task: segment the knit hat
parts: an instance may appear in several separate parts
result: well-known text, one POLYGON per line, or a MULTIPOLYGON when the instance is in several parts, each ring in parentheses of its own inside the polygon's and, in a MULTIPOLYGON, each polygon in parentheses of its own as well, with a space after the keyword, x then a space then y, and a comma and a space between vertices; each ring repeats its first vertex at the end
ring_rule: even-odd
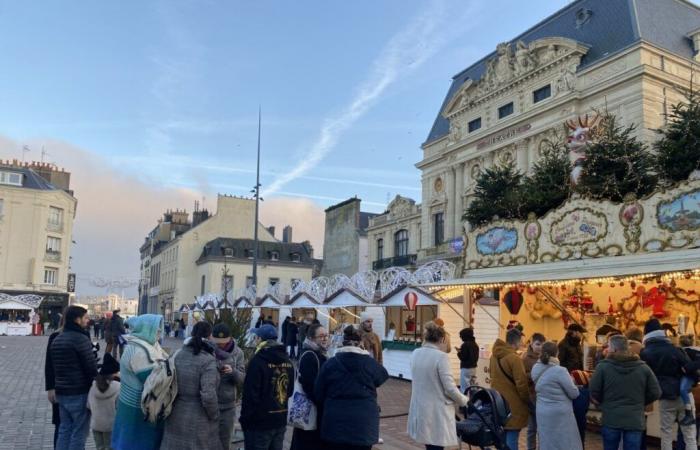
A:
POLYGON ((365 310, 360 313, 360 323, 362 323, 368 320, 369 320, 373 319, 372 315, 368 312, 370 311, 365 310))
POLYGON ((120 371, 120 365, 113 356, 109 353, 105 353, 103 358, 103 362, 100 368, 99 374, 104 375, 109 375, 117 373, 120 371))
POLYGON ((224 344, 229 342, 231 337, 231 333, 230 329, 227 325, 223 323, 218 323, 220 324, 215 325, 212 332, 212 341, 218 344, 224 344))
POLYGON ((590 372, 582 370, 574 370, 571 372, 571 376, 575 384, 581 386, 588 386, 591 376, 590 372))
POLYGON ((644 329, 644 333, 645 335, 650 333, 654 331, 657 331, 662 329, 661 324, 659 320, 655 318, 652 318, 645 323, 644 329))

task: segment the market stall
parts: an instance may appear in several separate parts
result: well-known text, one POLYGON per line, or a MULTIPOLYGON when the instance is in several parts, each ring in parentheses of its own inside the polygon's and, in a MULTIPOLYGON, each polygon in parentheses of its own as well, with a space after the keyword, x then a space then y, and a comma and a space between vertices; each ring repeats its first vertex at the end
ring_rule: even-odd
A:
POLYGON ((9 297, 0 298, 0 311, 3 319, 0 323, 0 335, 15 336, 27 336, 32 335, 32 325, 29 317, 35 315, 34 306, 26 303, 17 298, 9 297))
MULTIPOLYGON (((351 324, 357 325, 359 322, 360 315, 370 303, 349 288, 343 288, 328 297, 321 307, 326 309, 329 320, 331 339, 333 348, 339 346, 342 341, 342 337, 343 329, 351 324)), ((374 322, 375 331, 379 336, 383 336, 384 322, 383 315, 380 309, 372 308, 370 311, 377 313, 374 322)))
POLYGON ((271 317, 272 322, 279 328, 281 325, 281 320, 285 320, 281 316, 280 309, 284 307, 276 298, 269 294, 268 294, 261 298, 258 304, 259 312, 259 317, 262 317, 263 320, 267 320, 271 317))
POLYGON ((329 329, 329 323, 333 323, 333 320, 328 313, 328 309, 315 300, 312 296, 305 292, 299 292, 291 298, 288 305, 290 309, 290 314, 296 318, 299 324, 305 318, 307 314, 312 314, 325 328, 329 329))

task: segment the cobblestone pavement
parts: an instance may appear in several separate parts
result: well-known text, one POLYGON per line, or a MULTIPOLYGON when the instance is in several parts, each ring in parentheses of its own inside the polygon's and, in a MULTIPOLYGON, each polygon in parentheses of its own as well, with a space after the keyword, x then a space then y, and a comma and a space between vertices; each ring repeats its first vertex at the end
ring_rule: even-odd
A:
MULTIPOLYGON (((0 450, 32 450, 52 448, 53 428, 51 421, 51 412, 44 389, 44 377, 43 370, 47 337, 8 337, 0 336, 0 398, 2 402, 0 408, 0 450)), ((380 431, 385 444, 374 447, 378 450, 417 450, 425 448, 411 441, 406 432, 407 415, 411 386, 409 382, 392 379, 379 389, 379 401, 382 409, 380 431)), ((599 434, 588 433, 586 448, 595 450, 602 449, 599 434)), ((168 338, 163 347, 174 349, 180 347, 180 341, 168 338)), ((288 430, 285 449, 288 449, 292 430, 288 430)), ((86 448, 91 449, 95 448, 90 436, 86 448)), ((525 432, 521 436, 521 448, 525 448, 525 432)), ((236 443, 231 448, 238 448, 236 443)))

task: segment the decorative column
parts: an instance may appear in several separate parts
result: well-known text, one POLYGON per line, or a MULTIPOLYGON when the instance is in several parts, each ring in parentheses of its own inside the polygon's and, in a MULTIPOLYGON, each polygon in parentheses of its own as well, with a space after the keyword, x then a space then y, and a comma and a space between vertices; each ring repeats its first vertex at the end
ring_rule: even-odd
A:
POLYGON ((529 139, 527 138, 517 143, 516 148, 516 156, 517 166, 519 170, 523 173, 528 173, 529 169, 528 162, 529 157, 528 152, 528 143, 529 139))
POLYGON ((531 138, 527 144, 528 163, 531 167, 536 162, 539 156, 538 153, 538 147, 536 139, 531 138))
POLYGON ((454 222, 454 233, 453 238, 462 234, 461 219, 463 212, 464 170, 464 163, 461 162, 456 165, 456 184, 454 199, 454 215, 452 219, 454 222))
POLYGON ((447 169, 446 192, 447 196, 446 201, 447 201, 445 215, 444 214, 445 232, 445 238, 450 239, 454 237, 454 231, 455 199, 455 174, 454 167, 450 167, 447 169))
POLYGON ((423 206, 421 212, 421 237, 419 250, 423 248, 431 247, 430 232, 431 228, 430 211, 429 203, 432 197, 431 192, 433 180, 433 177, 427 177, 424 173, 422 181, 422 196, 423 206))

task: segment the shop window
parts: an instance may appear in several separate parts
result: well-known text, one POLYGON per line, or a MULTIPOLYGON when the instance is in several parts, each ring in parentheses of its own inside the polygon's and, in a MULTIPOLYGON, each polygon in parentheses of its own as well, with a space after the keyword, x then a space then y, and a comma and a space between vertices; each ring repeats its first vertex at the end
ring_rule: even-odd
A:
POLYGON ((533 103, 537 103, 550 97, 551 95, 551 85, 547 85, 534 91, 533 92, 533 103))
POLYGON ((470 133, 475 131, 481 128, 481 117, 479 117, 469 122, 468 123, 468 132, 470 133))
POLYGON ((511 102, 498 108, 498 118, 501 119, 513 114, 514 110, 514 106, 513 102, 511 102))
POLYGON ((394 255, 397 256, 404 256, 408 255, 408 248, 409 238, 407 230, 403 229, 395 233, 394 240, 395 238, 394 255))
POLYGON ((380 260, 384 258, 384 244, 383 239, 377 239, 377 260, 380 260))
POLYGON ((434 220, 433 218, 434 228, 434 245, 437 246, 444 242, 444 215, 443 211, 438 213, 434 214, 434 220))

